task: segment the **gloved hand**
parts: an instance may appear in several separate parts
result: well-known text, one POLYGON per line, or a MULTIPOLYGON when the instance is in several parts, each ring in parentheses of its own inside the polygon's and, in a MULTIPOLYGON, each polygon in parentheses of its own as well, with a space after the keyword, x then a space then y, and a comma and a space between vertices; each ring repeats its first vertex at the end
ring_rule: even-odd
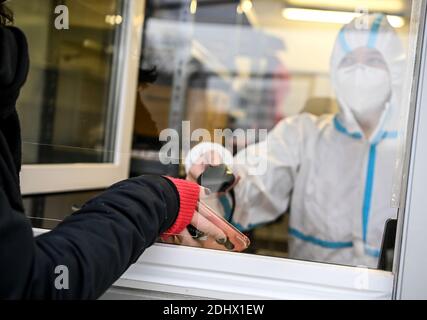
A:
MULTIPOLYGON (((221 164, 225 164, 227 169, 231 168, 233 161, 233 157, 231 153, 221 145, 213 143, 202 143, 194 147, 187 156, 185 162, 186 169, 187 175, 186 179, 203 185, 206 187, 208 186, 198 179, 210 166, 220 166, 221 164)), ((228 190, 234 187, 239 181, 239 177, 235 175, 231 182, 226 181, 232 184, 227 187, 227 191, 228 190)), ((225 176, 226 180, 230 180, 225 176)), ((218 190, 211 190, 215 192, 218 190)), ((222 189, 222 194, 224 191, 222 189)))

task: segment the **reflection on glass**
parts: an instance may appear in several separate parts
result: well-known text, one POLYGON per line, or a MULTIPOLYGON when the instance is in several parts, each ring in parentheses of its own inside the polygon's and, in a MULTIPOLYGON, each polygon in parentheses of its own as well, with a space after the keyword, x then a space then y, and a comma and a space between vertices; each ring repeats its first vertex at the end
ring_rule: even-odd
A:
POLYGON ((27 217, 29 218, 34 228, 51 229, 55 228, 60 222, 83 206, 83 204, 100 194, 103 191, 90 191, 70 193, 45 195, 37 195, 24 197, 23 203, 27 217))
POLYGON ((28 39, 31 64, 28 79, 23 89, 17 106, 21 118, 23 149, 23 160, 25 164, 92 162, 111 162, 114 146, 112 137, 114 130, 113 81, 114 76, 113 63, 121 20, 121 1, 117 0, 96 1, 70 0, 60 2, 69 9, 69 30, 57 30, 54 23, 57 16, 54 12, 58 2, 51 0, 39 0, 33 1, 17 0, 10 3, 10 7, 14 10, 16 19, 15 24, 24 31, 28 39))
MULTIPOLYGON (((175 128, 181 133, 182 121, 190 121, 191 131, 202 128, 211 134, 200 140, 211 143, 215 129, 269 129, 268 138, 263 141, 256 136, 233 144, 229 151, 235 156, 231 168, 240 181, 234 188, 234 194, 221 194, 209 204, 250 236, 252 244, 248 252, 330 263, 376 267, 381 253, 381 243, 386 220, 396 216, 397 210, 391 206, 392 186, 398 148, 398 138, 406 120, 402 115, 409 106, 402 104, 401 90, 407 63, 405 59, 407 48, 416 45, 408 40, 411 1, 363 1, 364 8, 357 8, 340 1, 263 1, 197 2, 197 7, 190 7, 190 1, 147 1, 142 67, 156 66, 160 74, 156 83, 143 89, 138 103, 145 106, 137 112, 134 151, 133 173, 154 172, 161 169, 153 167, 153 153, 163 148, 157 137, 164 128, 175 128), (143 111, 151 116, 153 131, 137 115, 143 111), (257 172, 258 163, 265 163, 267 168, 257 172), (265 148, 260 154, 256 152, 260 146, 265 148)), ((187 174, 195 180, 205 169, 198 159, 189 159, 188 150, 182 149, 181 176, 187 174)), ((201 141, 191 141, 192 147, 201 141)))

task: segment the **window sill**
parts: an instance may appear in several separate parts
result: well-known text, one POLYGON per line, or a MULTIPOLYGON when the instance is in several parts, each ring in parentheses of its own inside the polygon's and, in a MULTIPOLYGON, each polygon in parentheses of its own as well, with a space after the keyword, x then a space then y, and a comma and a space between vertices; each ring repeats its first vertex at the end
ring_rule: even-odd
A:
MULTIPOLYGON (((117 288, 124 288, 137 289, 217 299, 391 299, 392 295, 393 281, 392 273, 376 270, 277 258, 268 257, 162 244, 156 244, 144 252, 138 261, 128 269, 113 286, 117 288)), ((35 236, 47 230, 34 229, 35 236)))
POLYGON ((161 244, 157 244, 146 250, 137 263, 130 267, 124 275, 115 283, 116 287, 133 288, 218 299, 391 299, 393 282, 393 277, 391 273, 382 271, 293 260, 210 250, 161 244))

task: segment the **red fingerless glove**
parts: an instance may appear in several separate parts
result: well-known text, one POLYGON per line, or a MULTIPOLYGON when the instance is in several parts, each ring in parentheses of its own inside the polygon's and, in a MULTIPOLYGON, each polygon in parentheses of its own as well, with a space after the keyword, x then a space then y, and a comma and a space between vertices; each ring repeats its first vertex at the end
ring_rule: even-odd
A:
POLYGON ((169 236, 178 234, 186 228, 190 223, 196 209, 200 191, 200 186, 197 184, 188 180, 178 179, 170 177, 165 177, 173 182, 177 189, 179 194, 180 203, 180 207, 179 212, 174 224, 164 233, 162 234, 162 238, 166 238, 169 236))

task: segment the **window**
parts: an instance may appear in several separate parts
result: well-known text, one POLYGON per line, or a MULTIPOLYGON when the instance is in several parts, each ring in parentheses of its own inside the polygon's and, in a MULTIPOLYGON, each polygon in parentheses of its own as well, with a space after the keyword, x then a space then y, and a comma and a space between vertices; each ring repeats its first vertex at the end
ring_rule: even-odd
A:
MULTIPOLYGON (((180 161, 174 173, 184 176, 185 138, 184 126, 188 125, 189 133, 204 128, 205 134, 190 142, 191 147, 205 141, 214 142, 217 129, 248 132, 253 129, 257 134, 242 140, 234 139, 229 151, 235 155, 233 168, 242 178, 235 189, 236 206, 231 221, 249 235, 253 243, 247 253, 339 264, 377 268, 387 219, 397 219, 398 205, 395 201, 402 172, 396 168, 401 158, 399 146, 404 140, 409 103, 404 94, 404 88, 412 85, 404 76, 413 72, 410 50, 416 44, 410 39, 411 1, 372 1, 356 3, 295 1, 148 1, 144 34, 142 60, 144 67, 157 67, 160 77, 154 85, 141 88, 136 113, 132 173, 171 171, 162 161, 154 162, 151 156, 166 146, 157 139, 166 128, 175 128, 181 137, 180 161), (268 169, 251 177, 244 155, 265 161, 268 169), (251 146, 258 143, 265 148, 259 156, 251 146), (269 132, 269 138, 260 137, 262 129, 269 132)), ((216 208, 228 218, 231 214, 232 198, 222 196, 216 203, 216 208)))
POLYGON ((15 24, 24 31, 28 39, 31 63, 28 80, 22 91, 17 107, 21 118, 24 168, 21 176, 24 194, 70 191, 105 187, 128 176, 130 130, 128 123, 132 117, 134 105, 132 95, 127 95, 122 86, 133 87, 137 74, 138 59, 128 53, 138 46, 139 34, 127 32, 133 22, 133 16, 128 15, 127 11, 132 5, 120 0, 98 1, 33 1, 29 2, 17 0, 10 3, 16 17, 15 24), (68 29, 56 29, 55 22, 59 15, 55 10, 59 4, 66 6, 69 24, 68 29), (128 65, 132 65, 131 72, 127 72, 128 65))
MULTIPOLYGON (((158 79, 152 86, 142 80, 133 94, 137 93, 131 158, 131 174, 156 173, 185 177, 185 158, 189 152, 184 142, 188 123, 190 134, 199 128, 208 133, 189 143, 192 147, 203 141, 212 141, 216 129, 268 131, 270 136, 255 135, 244 140, 234 139, 229 151, 236 157, 253 144, 269 143, 269 164, 279 165, 276 171, 251 177, 244 172, 245 163, 232 163, 233 170, 244 176, 236 190, 236 209, 230 218, 227 206, 233 206, 231 195, 212 199, 213 205, 251 238, 252 245, 245 253, 234 253, 158 243, 146 251, 142 259, 132 266, 115 285, 116 287, 159 291, 213 298, 371 298, 392 299, 394 282, 407 266, 399 258, 404 255, 415 257, 416 253, 404 244, 410 228, 414 232, 414 223, 406 224, 410 216, 421 212, 422 206, 399 200, 419 194, 407 189, 423 182, 406 179, 408 170, 415 170, 409 141, 412 135, 422 136, 415 125, 420 102, 413 99, 420 89, 421 55, 425 25, 426 1, 370 0, 356 2, 295 0, 279 1, 268 0, 236 1, 150 0, 144 2, 145 10, 141 59, 143 69, 157 67, 158 79), (388 265, 394 264, 393 273, 376 269, 381 255, 384 231, 388 218, 398 218, 397 253, 387 253, 388 265), (170 140, 159 139, 166 129, 174 129, 180 136, 179 151, 168 154, 170 162, 164 162, 164 148, 170 140), (253 196, 254 185, 263 187, 270 182, 269 192, 253 196), (353 26, 356 31, 340 29, 356 16, 361 16, 353 26)), ((61 196, 46 198, 44 207, 34 215, 46 217, 61 196)), ((69 207, 85 198, 75 199, 70 195, 59 201, 69 207)), ((142 13, 142 2, 135 1, 137 7, 142 13)), ((47 220, 37 227, 49 228, 47 220)), ((28 197, 27 208, 34 205, 28 197)), ((415 145, 423 149, 421 139, 415 145)), ((411 244, 420 239, 413 236, 411 244)), ((216 142, 225 143, 225 137, 216 142)))

